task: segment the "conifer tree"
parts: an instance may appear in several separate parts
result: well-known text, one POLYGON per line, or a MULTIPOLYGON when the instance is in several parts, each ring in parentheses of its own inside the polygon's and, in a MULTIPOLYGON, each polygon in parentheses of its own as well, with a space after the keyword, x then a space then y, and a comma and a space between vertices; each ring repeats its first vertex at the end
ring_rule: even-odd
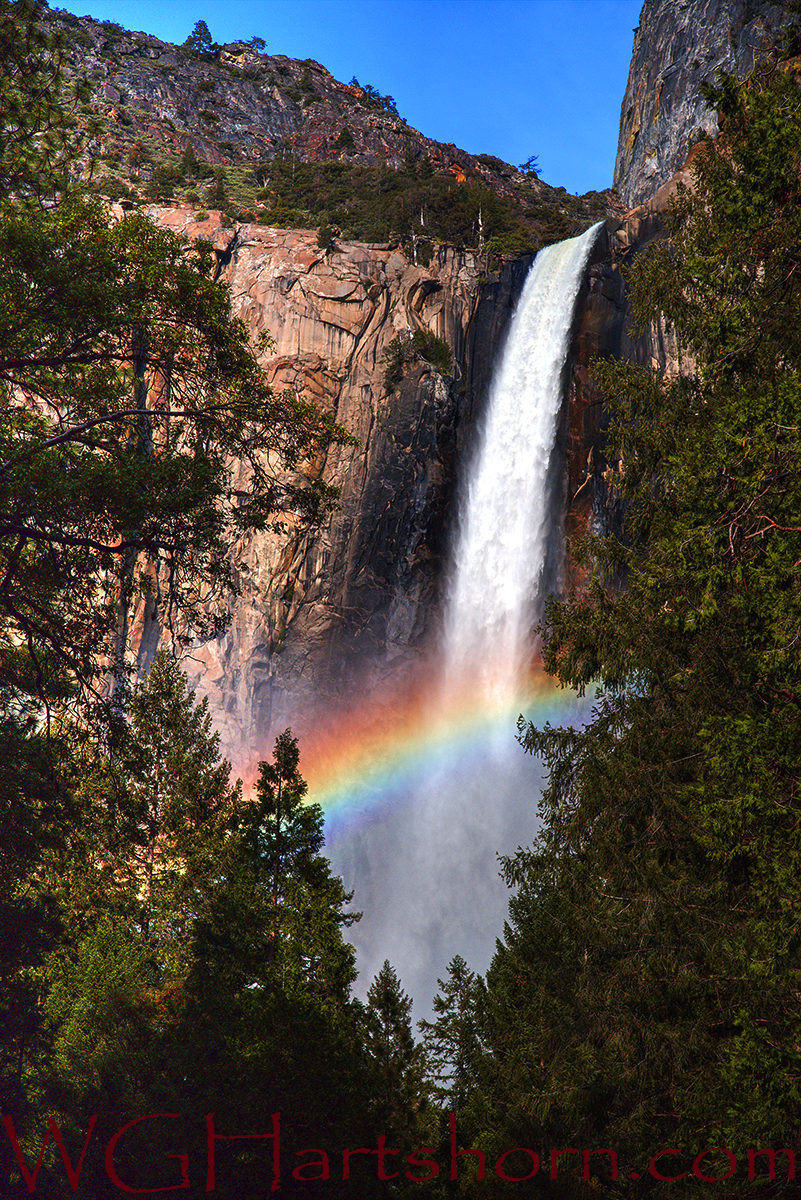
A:
POLYGON ((85 904, 127 913, 138 935, 159 967, 161 978, 184 974, 187 969, 195 924, 208 909, 224 868, 231 831, 242 807, 241 782, 230 783, 230 764, 219 756, 219 735, 213 731, 206 699, 196 705, 185 676, 166 649, 158 652, 146 680, 133 689, 112 729, 108 753, 80 781, 77 794, 85 815, 82 863, 94 863, 94 871, 84 876, 85 904))
POLYGON ((403 991, 397 973, 386 959, 368 990, 365 1020, 366 1046, 378 1073, 380 1088, 376 1103, 376 1119, 379 1126, 398 1139, 409 1138, 414 1125, 414 1114, 419 1102, 422 1089, 422 1049, 415 1044, 411 1020, 412 1000, 403 991))
POLYGON ((462 956, 456 955, 448 965, 448 977, 446 981, 438 979, 439 993, 431 1003, 436 1017, 434 1021, 420 1020, 417 1027, 424 1036, 423 1047, 427 1076, 432 1082, 432 1096, 450 1111, 455 1112, 463 1107, 474 1082, 479 1051, 476 1023, 476 977, 462 956))
POLYGON ((195 24, 191 33, 184 43, 184 47, 196 58, 209 58, 220 48, 213 42, 207 23, 199 19, 195 24))
POLYGON ((2 685, 48 702, 75 681, 96 687, 104 658, 121 656, 127 644, 130 610, 147 593, 149 615, 181 637, 198 617, 197 633, 219 630, 221 615, 214 602, 234 586, 228 554, 235 528, 263 527, 287 503, 313 520, 333 499, 329 488, 276 479, 277 463, 291 469, 336 433, 330 421, 296 396, 275 394, 268 385, 246 328, 231 317, 229 295, 213 277, 213 251, 200 243, 194 248, 135 212, 114 223, 99 200, 81 197, 62 172, 61 160, 77 152, 62 99, 59 60, 40 28, 41 5, 28 1, 0 6, 0 36, 11 49, 0 73, 0 248, 5 266, 0 284, 0 634, 5 651, 0 662, 2 685), (247 461, 252 487, 232 504, 231 463, 247 461), (32 203, 40 193, 58 201, 46 207, 32 203))
MULTIPOLYGON (((2 0, 0 6, 0 197, 30 206, 52 199, 64 186, 70 161, 79 148, 76 131, 69 126, 69 98, 63 94, 62 66, 65 50, 59 39, 43 30, 40 22, 48 6, 40 0, 2 0)), ((86 100, 88 95, 86 81, 80 81, 72 100, 86 100)))
POLYGON ((274 986, 316 994, 338 1004, 347 1000, 355 973, 353 948, 343 941, 342 931, 361 917, 346 909, 352 898, 321 853, 324 842, 324 815, 319 805, 304 802, 307 786, 300 773, 298 741, 288 729, 276 738, 273 760, 261 762, 255 801, 241 808, 230 849, 230 861, 202 936, 203 954, 210 954, 231 977, 232 986, 274 986))

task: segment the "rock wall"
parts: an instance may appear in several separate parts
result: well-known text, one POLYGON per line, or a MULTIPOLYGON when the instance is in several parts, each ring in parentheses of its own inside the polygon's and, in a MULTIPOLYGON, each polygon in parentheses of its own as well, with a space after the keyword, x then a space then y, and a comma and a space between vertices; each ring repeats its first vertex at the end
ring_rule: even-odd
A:
POLYGON ((716 116, 707 106, 700 92, 701 82, 713 82, 721 70, 743 79, 756 64, 768 59, 780 40, 782 27, 787 21, 790 0, 645 0, 635 35, 629 76, 622 107, 614 183, 627 209, 644 203, 683 166, 691 146, 700 132, 716 133, 716 116))
POLYGON ((230 626, 223 637, 195 648, 188 666, 200 693, 208 695, 228 753, 239 759, 242 746, 264 746, 267 730, 298 721, 314 698, 336 699, 414 668, 436 609, 454 493, 457 460, 468 450, 473 418, 486 393, 495 351, 529 265, 524 259, 487 278, 473 252, 442 248, 428 266, 416 265, 392 246, 343 243, 327 254, 317 246, 315 233, 250 226, 224 228, 217 212, 198 224, 189 208, 150 210, 163 225, 213 241, 232 295, 233 309, 255 334, 268 330, 276 342, 264 363, 276 388, 290 387, 314 399, 359 439, 357 447, 332 447, 324 462, 306 465, 340 489, 339 508, 321 529, 284 538, 256 533, 232 548, 242 594, 232 605, 230 626), (396 389, 386 392, 383 353, 394 337, 408 338, 416 328, 428 329, 449 344, 453 354, 453 374, 446 377, 421 358, 412 359, 396 389))
MULTIPOLYGON (((673 334, 660 320, 643 329, 636 329, 624 281, 626 267, 656 239, 666 236, 666 212, 679 184, 690 186, 690 173, 686 170, 677 173, 653 195, 649 201, 619 218, 609 218, 598 235, 577 302, 576 322, 572 341, 570 372, 562 439, 565 457, 566 526, 569 537, 583 532, 588 527, 602 535, 619 529, 621 516, 614 486, 618 466, 604 455, 604 437, 609 418, 603 395, 593 379, 593 360, 601 358, 637 363, 671 375, 679 369, 679 355, 673 334)), ((580 584, 578 572, 568 562, 568 582, 580 584)))

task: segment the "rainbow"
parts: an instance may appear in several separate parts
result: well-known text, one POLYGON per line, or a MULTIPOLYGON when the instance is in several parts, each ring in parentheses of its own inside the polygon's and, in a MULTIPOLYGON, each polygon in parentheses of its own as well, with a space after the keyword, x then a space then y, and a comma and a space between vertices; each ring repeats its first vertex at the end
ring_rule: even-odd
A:
POLYGON ((361 706, 355 705, 332 722, 301 739, 302 761, 309 788, 308 799, 321 805, 325 813, 327 837, 337 838, 354 825, 401 803, 415 792, 421 781, 434 770, 440 771, 473 765, 478 772, 489 746, 505 733, 512 741, 519 714, 538 725, 580 723, 588 713, 591 700, 580 701, 574 692, 560 687, 540 669, 533 669, 524 691, 514 700, 499 705, 485 696, 463 692, 457 699, 443 700, 436 709, 432 705, 434 671, 404 688, 372 693, 361 706))

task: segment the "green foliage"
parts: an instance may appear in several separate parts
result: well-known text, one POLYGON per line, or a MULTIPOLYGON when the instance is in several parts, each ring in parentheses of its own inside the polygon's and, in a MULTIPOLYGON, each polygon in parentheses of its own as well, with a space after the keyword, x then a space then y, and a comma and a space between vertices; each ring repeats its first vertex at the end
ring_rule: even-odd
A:
POLYGON ((179 161, 178 169, 182 177, 196 180, 211 177, 213 173, 213 169, 208 163, 199 161, 191 141, 187 141, 186 145, 179 161))
POLYGON ((523 173, 539 177, 538 156, 532 154, 524 163, 520 164, 518 169, 523 173))
MULTIPOLYGON (((606 455, 620 465, 617 485, 625 516, 624 536, 589 537, 574 550, 591 575, 586 591, 549 606, 544 625, 544 663, 565 685, 598 689, 592 719, 582 730, 520 727, 524 747, 542 755, 551 777, 542 803, 543 831, 534 847, 504 862, 508 881, 519 885, 503 940, 488 975, 483 1035, 492 1054, 481 1084, 498 1141, 613 1145, 625 1160, 646 1161, 650 1146, 680 1146, 688 1158, 674 1160, 677 1175, 699 1151, 718 1144, 744 1156, 746 1147, 793 1146, 801 1107, 798 996, 801 962, 793 913, 801 901, 798 795, 801 764, 799 659, 801 531, 801 284, 799 280, 801 123, 798 86, 792 76, 777 71, 760 82, 725 79, 709 95, 720 110, 721 135, 697 153, 693 191, 679 191, 670 218, 670 240, 654 245, 631 269, 631 291, 642 323, 662 313, 675 330, 683 355, 683 375, 666 378, 647 368, 605 362, 595 368, 613 411, 606 455)), ((726 1195, 750 1195, 748 1182, 731 1179, 726 1195)))
POLYGON ((150 151, 146 145, 138 138, 130 147, 127 154, 127 163, 134 171, 137 177, 142 166, 147 164, 152 161, 152 156, 150 151))
POLYGON ((359 88, 361 92, 361 102, 368 107, 380 109, 403 121, 399 116, 396 104, 393 97, 388 95, 383 95, 376 89, 369 84, 360 84, 354 76, 350 82, 349 86, 359 88))
POLYGON ((204 201, 210 207, 225 210, 230 202, 230 197, 226 173, 224 167, 215 167, 213 175, 213 180, 209 185, 204 194, 204 201))
POLYGON ((378 1125, 397 1141, 410 1134, 413 1128, 413 1115, 420 1095, 422 1080, 422 1050, 414 1041, 411 1020, 411 1000, 402 990, 397 974, 386 959, 369 988, 364 1027, 366 1047, 378 1071, 380 1090, 376 1099, 376 1117, 378 1125))
POLYGON ((456 955, 448 965, 448 981, 437 980, 440 992, 431 1003, 436 1016, 433 1022, 420 1020, 417 1027, 424 1036, 423 1047, 427 1073, 434 1099, 449 1112, 458 1112, 463 1108, 475 1082, 479 1056, 476 1007, 477 993, 477 978, 460 955, 456 955))
POLYGON ((450 374, 452 367, 452 354, 449 346, 429 329, 417 328, 412 335, 411 344, 414 351, 437 368, 443 374, 450 374))
MULTIPOLYGON (((597 210, 576 209, 575 215, 565 214, 561 206, 547 200, 529 211, 511 200, 500 197, 481 181, 458 182, 451 173, 435 174, 426 163, 418 170, 413 161, 398 171, 385 167, 367 167, 338 160, 305 164, 286 151, 259 168, 264 187, 258 198, 268 204, 258 217, 263 223, 281 226, 317 227, 325 218, 342 229, 342 237, 380 243, 399 236, 410 248, 414 237, 478 247, 482 239, 498 254, 534 253, 541 245, 582 230, 597 210)), ((332 148, 350 148, 343 128, 332 148)))
MULTIPOLYGON (((189 1157, 195 1191, 205 1162, 206 1115, 213 1112, 221 1135, 267 1131, 258 1114, 281 1111, 283 1153, 323 1146, 337 1164, 342 1148, 377 1144, 372 1117, 384 1082, 364 1043, 362 1007, 349 1000, 355 957, 342 932, 358 917, 323 854, 322 812, 305 802, 296 741, 288 731, 277 740, 274 761, 263 764, 253 802, 232 783, 205 705, 196 705, 185 679, 165 653, 156 655, 146 680, 132 688, 121 666, 135 609, 143 625, 136 666, 143 675, 165 628, 176 645, 193 628, 210 633, 222 626, 218 603, 231 592, 230 546, 245 529, 301 524, 328 509, 330 491, 298 484, 302 462, 344 434, 298 397, 270 391, 244 327, 232 319, 211 246, 190 245, 135 213, 114 222, 103 203, 65 190, 60 154, 45 155, 47 136, 63 147, 57 64, 51 77, 23 71, 0 77, 0 158, 15 183, 0 195, 0 684, 0 1105, 13 1118, 27 1162, 35 1164, 52 1113, 70 1150, 89 1141, 79 1183, 69 1179, 51 1141, 42 1158, 38 1190, 50 1199, 109 1200, 120 1191, 107 1172, 102 1150, 120 1126, 149 1114, 180 1112, 181 1126, 150 1120, 119 1142, 114 1161, 124 1186, 146 1191, 177 1177, 176 1138, 189 1157), (231 479, 232 462, 243 462, 253 488, 231 479), (81 703, 101 692, 105 703, 81 703)), ((220 1146, 216 1196, 237 1200, 264 1184, 263 1142, 220 1146)), ((47 57, 35 25, 41 9, 25 3, 0 8, 24 58, 28 46, 47 57)), ((383 1193, 368 1162, 324 1190, 334 1200, 368 1200, 383 1193)), ((3 1196, 24 1194, 17 1165, 4 1153, 0 1175, 3 1196)), ((154 184, 170 183, 158 170, 202 172, 187 152, 181 164, 157 163, 154 184)), ((320 1194, 317 1182, 292 1183, 297 1200, 320 1194)))
POLYGON ((339 134, 333 144, 333 148, 337 150, 351 150, 355 144, 353 137, 347 126, 343 126, 339 134))
POLYGON ((210 278, 210 247, 191 255, 185 242, 135 213, 112 225, 99 202, 73 200, 35 217, 9 210, 2 225, 2 252, 12 268, 3 276, 0 333, 0 399, 4 413, 0 475, 6 516, 0 524, 3 570, 0 604, 6 637, 29 647, 28 668, 41 681, 66 664, 84 680, 94 675, 98 652, 111 649, 122 611, 158 580, 163 565, 175 585, 160 593, 164 621, 188 614, 203 587, 227 590, 232 578, 227 553, 233 527, 262 526, 287 500, 311 516, 329 501, 324 488, 296 489, 272 476, 263 456, 269 444, 294 465, 331 426, 303 402, 274 395, 266 384, 244 326, 229 317, 227 292, 210 278), (248 457, 255 472, 249 498, 241 497, 236 508, 220 505, 227 492, 227 455, 248 457))
POLYGON ((182 181, 182 174, 180 162, 173 160, 157 163, 152 171, 150 182, 146 188, 146 197, 151 200, 168 200, 172 198, 175 189, 182 181))
POLYGON ((116 41, 125 36, 127 31, 124 27, 113 21, 104 19, 101 23, 105 35, 112 41, 116 41))
POLYGON ((335 244, 336 236, 335 232, 331 225, 325 222, 319 228, 317 232, 317 246, 327 252, 333 248, 335 244))
POLYGON ((387 392, 391 392, 401 381, 406 365, 419 357, 430 363, 442 374, 450 374, 452 367, 452 354, 449 346, 429 329, 418 328, 409 336, 398 335, 389 344, 384 352, 382 360, 385 364, 384 383, 387 392))
MULTIPOLYGON (((288 731, 277 739, 273 761, 262 764, 255 802, 243 799, 219 756, 205 704, 196 706, 180 671, 161 653, 146 682, 112 716, 107 755, 78 774, 82 828, 50 857, 69 931, 48 963, 47 1025, 53 1052, 29 1070, 40 1101, 35 1112, 55 1112, 67 1139, 83 1140, 92 1113, 99 1113, 96 1138, 84 1168, 79 1197, 114 1196, 99 1150, 121 1124, 147 1113, 179 1111, 182 1147, 195 1165, 205 1162, 205 1115, 213 1111, 219 1132, 250 1131, 254 1112, 280 1112, 282 1152, 293 1162, 294 1150, 323 1145, 337 1162, 342 1147, 375 1143, 367 1118, 379 1074, 358 1043, 361 1010, 349 1001, 354 951, 343 943, 342 932, 357 916, 342 911, 349 898, 322 855, 322 813, 305 802, 296 741, 288 731)), ((120 1176, 139 1185, 162 1177, 172 1130, 154 1127, 120 1146, 115 1160, 120 1176)), ((239 1155, 224 1152, 218 1159, 218 1195, 233 1200, 264 1171, 264 1158, 246 1144, 239 1155)), ((352 1182, 340 1189, 335 1171, 330 1195, 370 1197, 370 1180, 357 1170, 352 1182)), ((44 1166, 48 1196, 72 1195, 53 1181, 58 1169, 44 1166)), ((21 1120, 27 1150, 35 1141, 21 1120)))
POLYGON ((477 156, 479 163, 500 172, 505 172, 510 170, 509 166, 502 160, 495 156, 487 154, 481 154, 477 156))
MULTIPOLYGON (((78 150, 70 119, 71 114, 62 97, 62 66, 64 47, 58 40, 44 33, 39 23, 48 6, 38 0, 2 0, 0 6, 0 195, 35 202, 52 198, 63 184, 71 160, 78 150)), ((89 93, 86 84, 81 81, 74 93, 73 102, 87 101, 89 93)))
POLYGON ((334 1003, 346 1000, 355 975, 352 948, 343 944, 341 930, 359 919, 360 914, 344 911, 353 895, 345 892, 341 880, 332 876, 328 862, 320 853, 324 842, 322 810, 319 805, 304 803, 307 787, 298 770, 299 749, 289 729, 276 739, 273 762, 261 762, 255 802, 239 813, 232 850, 232 864, 217 892, 200 936, 199 960, 205 973, 209 956, 213 956, 224 970, 234 991, 279 978, 285 991, 310 993, 334 1003))
MULTIPOLYGON (((208 910, 226 860, 228 832, 241 805, 241 785, 229 785, 230 764, 219 759, 219 736, 213 733, 206 700, 196 707, 184 677, 165 650, 158 652, 144 684, 138 685, 129 698, 118 693, 114 703, 126 713, 123 727, 112 726, 111 757, 85 776, 76 789, 83 811, 92 813, 85 860, 98 861, 100 874, 93 885, 102 889, 105 904, 128 914, 131 925, 159 963, 162 979, 185 973, 195 924, 208 910)), ((98 895, 87 899, 88 908, 99 906, 98 895)))
POLYGON ((192 32, 183 44, 182 49, 186 50, 192 57, 208 61, 213 61, 219 49, 218 45, 212 41, 209 29, 205 21, 199 20, 195 25, 192 32))

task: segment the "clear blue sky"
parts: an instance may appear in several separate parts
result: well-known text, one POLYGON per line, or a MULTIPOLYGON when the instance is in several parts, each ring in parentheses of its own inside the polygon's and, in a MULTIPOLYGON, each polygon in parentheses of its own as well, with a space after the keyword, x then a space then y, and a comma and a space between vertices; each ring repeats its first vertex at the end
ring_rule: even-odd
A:
POLYGON ((80 15, 88 14, 177 43, 184 41, 199 18, 206 21, 213 39, 221 43, 258 36, 265 39, 268 53, 316 59, 343 82, 355 77, 394 97, 401 115, 426 135, 474 153, 490 153, 516 165, 537 154, 543 180, 577 193, 612 185, 620 110, 642 0, 235 0, 60 0, 61 6, 80 15))

